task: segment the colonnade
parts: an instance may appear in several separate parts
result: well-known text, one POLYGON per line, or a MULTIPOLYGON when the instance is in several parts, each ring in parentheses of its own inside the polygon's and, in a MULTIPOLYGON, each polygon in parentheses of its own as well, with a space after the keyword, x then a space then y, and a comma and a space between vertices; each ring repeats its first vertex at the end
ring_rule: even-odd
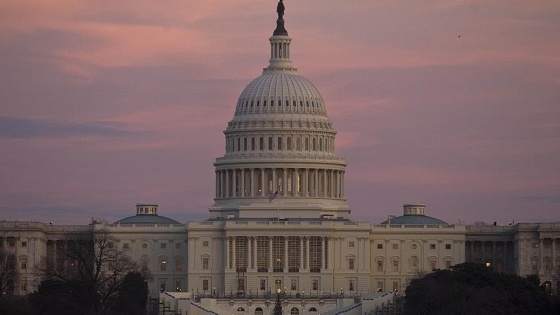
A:
POLYGON ((228 237, 226 242, 227 246, 226 255, 226 270, 246 271, 252 269, 259 272, 282 272, 286 271, 291 272, 298 272, 301 270, 308 270, 311 272, 318 272, 329 268, 329 259, 328 255, 329 239, 326 237, 297 237, 279 237, 280 243, 274 243, 275 237, 228 237), (257 238, 264 238, 266 244, 259 245, 257 238))
POLYGON ((235 169, 216 170, 216 188, 216 199, 226 198, 249 197, 265 197, 276 192, 278 196, 291 197, 319 197, 341 199, 345 197, 344 186, 344 170, 334 169, 290 168, 233 168, 235 169))

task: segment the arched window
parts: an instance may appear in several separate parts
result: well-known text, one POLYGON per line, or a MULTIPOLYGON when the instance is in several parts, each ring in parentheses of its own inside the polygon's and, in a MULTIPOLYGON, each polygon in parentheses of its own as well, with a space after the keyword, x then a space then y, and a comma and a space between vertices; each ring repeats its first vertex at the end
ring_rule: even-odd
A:
POLYGON ((239 138, 237 138, 237 151, 240 151, 241 149, 241 139, 239 138))
POLYGON ((274 138, 270 137, 268 139, 268 150, 273 150, 273 139, 274 138))
POLYGON ((257 307, 255 310, 255 315, 263 315, 263 309, 261 307, 257 307))
POLYGON ((321 137, 319 140, 319 151, 323 151, 323 140, 321 137))
POLYGON ((299 309, 295 307, 294 307, 290 310, 290 314, 293 315, 299 315, 299 309))
POLYGON ((254 151, 255 151, 255 146, 256 144, 255 139, 253 136, 251 139, 251 150, 254 151))
POLYGON ((312 141, 312 151, 316 151, 316 138, 313 138, 312 141))
POLYGON ((309 310, 309 312, 317 312, 317 309, 315 307, 311 307, 309 310))
POLYGON ((309 151, 309 138, 305 138, 305 151, 309 151))
POLYGON ((291 137, 287 137, 287 150, 292 150, 292 146, 291 137))
POLYGON ((264 148, 264 138, 262 137, 260 137, 259 142, 259 150, 261 150, 261 152, 264 148))
POLYGON ((298 136, 296 139, 296 149, 297 151, 301 151, 301 137, 298 136))
POLYGON ((278 137, 277 141, 278 139, 277 146, 278 150, 282 150, 282 138, 280 137, 278 137))
POLYGON ((242 307, 240 307, 236 310, 239 312, 243 312, 246 310, 242 307))

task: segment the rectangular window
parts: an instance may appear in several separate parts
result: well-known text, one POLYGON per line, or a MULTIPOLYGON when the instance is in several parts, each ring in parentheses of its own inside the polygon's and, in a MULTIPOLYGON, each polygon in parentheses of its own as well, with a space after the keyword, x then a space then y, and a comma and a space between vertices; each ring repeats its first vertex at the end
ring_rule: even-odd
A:
POLYGON ((383 244, 377 244, 377 249, 383 249, 383 244))
POLYGON ((377 291, 380 292, 384 291, 384 282, 382 281, 378 281, 377 284, 377 291))
POLYGON ((447 260, 445 262, 445 267, 446 269, 450 269, 451 265, 451 261, 447 260))
POLYGON ((451 248, 451 244, 446 244, 445 247, 446 250, 450 250, 451 248))
POLYGON ((269 243, 269 238, 265 236, 258 236, 257 239, 257 268, 258 272, 268 272, 269 262, 269 252, 270 248, 269 243))
POLYGON ((175 270, 177 271, 181 271, 182 269, 182 259, 176 259, 175 264, 175 270))
POLYGON ((273 271, 278 272, 283 272, 284 268, 284 264, 286 263, 284 259, 285 255, 285 240, 283 236, 274 236, 272 240, 272 251, 273 267, 273 271))
POLYGON ((176 243, 175 246, 176 249, 181 249, 181 243, 176 243))
POLYGON ((349 280, 348 285, 348 290, 350 291, 354 291, 355 289, 355 284, 354 280, 349 280))
POLYGON ((349 270, 354 270, 354 262, 355 262, 354 258, 350 258, 348 261, 348 266, 349 270))
POLYGON ((319 280, 317 279, 313 279, 312 284, 312 290, 317 291, 319 286, 319 280))
POLYGON ((244 236, 237 236, 235 239, 235 255, 236 255, 235 259, 236 267, 237 269, 248 268, 248 237, 244 236))
POLYGON ((297 280, 295 279, 291 279, 291 284, 290 288, 292 291, 296 291, 297 289, 297 280))
POLYGON ((397 260, 393 260, 392 263, 392 271, 394 272, 398 272, 399 270, 399 261, 397 260))
POLYGON ((322 243, 321 237, 313 236, 309 238, 309 263, 310 271, 313 272, 320 272, 321 266, 321 258, 322 254, 321 247, 321 241, 322 243))
POLYGON ((203 257, 202 260, 203 269, 206 270, 210 269, 209 268, 209 258, 207 257, 203 257))
POLYGON ((353 248, 354 246, 354 241, 349 241, 348 243, 348 247, 353 248))
POLYGON ((208 291, 209 289, 209 280, 207 279, 203 279, 202 288, 203 291, 208 291))
POLYGON ((165 259, 161 259, 163 260, 160 260, 160 271, 166 271, 167 267, 167 261, 165 259))
POLYGON ((300 238, 296 236, 289 236, 288 239, 288 264, 289 272, 298 272, 300 267, 301 253, 301 247, 300 238))
POLYGON ((124 249, 129 249, 129 244, 128 243, 124 243, 123 246, 124 249))
POLYGON ((21 269, 27 269, 27 260, 26 258, 22 258, 21 261, 21 269))
POLYGON ((436 245, 434 244, 430 244, 430 248, 431 250, 435 250, 436 249, 436 245))
POLYGON ((27 242, 26 241, 22 241, 21 243, 21 247, 27 247, 27 242))
POLYGON ((377 260, 377 270, 378 272, 382 272, 384 268, 383 267, 383 260, 377 260))
POLYGON ((254 151, 255 151, 255 138, 251 138, 251 150, 254 151))
POLYGON ((393 290, 394 292, 398 292, 399 286, 399 282, 397 281, 393 281, 393 290))
POLYGON ((8 239, 8 246, 10 247, 14 247, 15 245, 15 240, 13 239, 8 239))
POLYGON ((166 248, 166 243, 161 243, 160 246, 163 250, 164 249, 166 248))
POLYGON ((534 242, 532 244, 532 248, 538 248, 538 243, 534 242))
POLYGON ((392 243, 392 247, 395 251, 396 250, 399 248, 399 245, 395 243, 393 245, 392 243))
POLYGON ((265 279, 261 279, 260 282, 260 290, 266 290, 266 281, 265 279))
POLYGON ((203 241, 203 245, 204 247, 208 247, 209 246, 209 242, 207 241, 203 241))
POLYGON ((161 292, 165 292, 166 290, 166 284, 165 280, 161 280, 160 285, 160 290, 161 292))
POLYGON ((182 285, 181 281, 177 280, 179 281, 176 281, 175 286, 176 286, 176 290, 177 292, 181 292, 182 290, 182 285))

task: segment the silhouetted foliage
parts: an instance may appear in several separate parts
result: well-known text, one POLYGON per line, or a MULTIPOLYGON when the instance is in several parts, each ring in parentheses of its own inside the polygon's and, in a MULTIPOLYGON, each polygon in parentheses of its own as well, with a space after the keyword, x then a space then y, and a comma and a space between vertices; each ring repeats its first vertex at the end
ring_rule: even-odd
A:
POLYGON ((112 309, 115 314, 130 315, 139 315, 146 314, 146 304, 148 296, 148 286, 144 275, 138 272, 129 272, 124 278, 116 299, 112 309))
POLYGON ((89 314, 92 307, 92 301, 88 298, 91 292, 87 292, 89 288, 80 281, 76 280, 70 281, 65 281, 50 279, 41 282, 37 291, 29 295, 29 299, 36 309, 38 314, 45 315, 56 315, 89 314))
POLYGON ((8 296, 0 299, 0 314, 19 315, 32 315, 37 313, 32 304, 28 300, 27 296, 8 296))
POLYGON ((52 282, 46 282, 44 288, 35 301, 41 305, 49 304, 51 298, 55 298, 50 291, 58 291, 64 300, 60 303, 68 303, 68 309, 74 307, 74 303, 79 304, 80 309, 72 314, 99 314, 110 310, 117 297, 126 274, 137 269, 136 265, 129 256, 127 250, 119 247, 117 240, 106 231, 102 230, 85 235, 81 239, 70 240, 56 252, 56 263, 46 262, 36 268, 45 280, 56 280, 52 282))
POLYGON ((17 281, 18 275, 16 264, 17 260, 15 254, 9 251, 2 247, 0 247, 0 299, 7 296, 10 296, 14 294, 14 286, 17 281))
POLYGON ((421 278, 412 280, 410 285, 406 290, 404 314, 408 315, 425 314, 435 315, 444 314, 506 314, 513 315, 517 314, 530 315, 556 314, 555 309, 557 305, 557 297, 552 298, 548 296, 532 281, 515 275, 498 273, 482 265, 471 263, 465 263, 454 266, 449 270, 437 270, 421 278))
POLYGON ((280 294, 278 294, 277 297, 274 309, 273 310, 273 315, 282 315, 283 313, 282 307, 282 303, 280 299, 280 294))

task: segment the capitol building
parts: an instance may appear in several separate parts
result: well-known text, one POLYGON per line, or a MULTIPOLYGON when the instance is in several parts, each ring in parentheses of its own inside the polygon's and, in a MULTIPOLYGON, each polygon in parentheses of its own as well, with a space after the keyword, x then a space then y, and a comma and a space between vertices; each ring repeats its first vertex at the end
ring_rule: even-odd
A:
POLYGON ((11 293, 24 294, 35 291, 39 282, 33 267, 45 261, 56 264, 57 253, 66 243, 96 231, 106 231, 117 240, 116 245, 126 250, 142 269, 149 272, 149 294, 182 306, 174 308, 193 314, 271 314, 277 294, 284 296, 284 314, 330 314, 361 309, 376 299, 403 293, 411 279, 438 269, 445 269, 462 262, 475 262, 488 265, 498 271, 523 276, 536 274, 551 292, 560 291, 560 223, 518 223, 505 226, 495 225, 477 226, 450 224, 429 215, 429 205, 404 203, 401 216, 389 217, 385 222, 357 222, 352 220, 345 192, 345 160, 338 155, 335 144, 336 131, 327 114, 328 107, 317 88, 299 72, 292 62, 291 48, 292 40, 285 27, 283 4, 279 1, 276 26, 269 40, 270 49, 268 66, 263 69, 262 74, 247 85, 238 98, 232 118, 225 127, 225 153, 215 159, 215 195, 206 220, 181 223, 164 216, 165 209, 158 209, 158 204, 143 204, 131 205, 131 216, 112 222, 93 221, 82 225, 55 225, 28 221, 0 221, 0 247, 16 256, 19 275, 10 286, 11 293))

